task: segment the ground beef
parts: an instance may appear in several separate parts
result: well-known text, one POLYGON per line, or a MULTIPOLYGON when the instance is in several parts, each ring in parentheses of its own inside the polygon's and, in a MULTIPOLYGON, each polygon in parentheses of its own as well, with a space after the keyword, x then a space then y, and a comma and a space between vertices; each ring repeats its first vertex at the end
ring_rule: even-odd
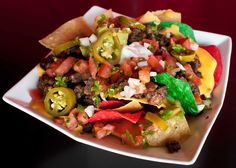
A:
POLYGON ((39 79, 38 85, 38 89, 44 94, 42 95, 46 95, 47 91, 48 93, 48 88, 53 86, 55 82, 55 79, 51 77, 50 78, 47 74, 43 74, 39 79))
POLYGON ((188 82, 190 86, 193 93, 200 93, 198 86, 191 81, 188 82))
POLYGON ((94 84, 94 80, 91 78, 87 79, 89 80, 84 81, 85 85, 84 90, 84 94, 87 95, 91 95, 92 93, 91 87, 92 88, 94 84))
POLYGON ((158 85, 152 82, 150 82, 145 85, 147 90, 147 91, 152 92, 150 91, 155 91, 158 87, 158 85))
POLYGON ((54 62, 53 55, 52 54, 48 55, 48 56, 41 59, 40 64, 41 68, 45 70, 49 67, 50 64, 54 62))
POLYGON ((190 62, 191 67, 192 67, 194 73, 197 74, 199 68, 201 64, 200 63, 199 58, 197 55, 194 60, 195 61, 190 62))
POLYGON ((69 75, 68 74, 68 79, 71 83, 76 84, 82 82, 83 82, 82 76, 78 73, 73 73, 69 75))
POLYGON ((90 96, 87 95, 81 98, 83 106, 84 105, 88 105, 86 106, 91 105, 92 105, 96 106, 95 102, 92 100, 92 96, 88 95, 90 96))
POLYGON ((77 85, 76 87, 75 85, 74 92, 76 95, 77 99, 81 99, 82 96, 84 96, 84 86, 80 85, 77 85))
POLYGON ((163 103, 163 99, 167 97, 167 90, 166 86, 162 86, 164 87, 161 87, 153 91, 149 90, 147 91, 146 96, 147 99, 149 103, 155 105, 159 105, 163 103))
POLYGON ((88 123, 84 125, 83 126, 83 132, 90 133, 92 133, 92 131, 94 123, 88 123))
POLYGON ((72 47, 62 52, 58 55, 58 57, 63 58, 65 58, 69 56, 73 56, 79 58, 79 57, 83 57, 80 49, 79 46, 76 46, 72 47))
POLYGON ((166 143, 166 146, 169 152, 171 153, 178 152, 181 148, 181 146, 178 141, 174 140, 172 141, 170 141, 166 143))
POLYGON ((135 29, 137 28, 133 29, 132 30, 132 31, 129 36, 128 41, 130 43, 134 42, 141 41, 146 38, 146 33, 143 31, 139 29, 135 29))
POLYGON ((145 97, 145 95, 143 94, 137 94, 133 95, 133 99, 134 98, 140 99, 145 97))
POLYGON ((155 34, 154 34, 151 26, 147 26, 146 29, 145 34, 146 32, 146 38, 148 39, 155 40, 155 34))

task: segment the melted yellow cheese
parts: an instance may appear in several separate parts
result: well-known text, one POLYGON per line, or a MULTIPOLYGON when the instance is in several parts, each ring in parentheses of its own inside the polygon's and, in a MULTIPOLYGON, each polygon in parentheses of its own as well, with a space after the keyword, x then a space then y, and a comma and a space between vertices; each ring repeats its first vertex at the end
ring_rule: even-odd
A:
POLYGON ((208 99, 211 95, 211 93, 214 87, 214 73, 217 63, 215 59, 204 49, 199 47, 197 51, 196 52, 199 58, 201 65, 198 70, 202 75, 201 83, 199 86, 200 94, 204 94, 208 99))

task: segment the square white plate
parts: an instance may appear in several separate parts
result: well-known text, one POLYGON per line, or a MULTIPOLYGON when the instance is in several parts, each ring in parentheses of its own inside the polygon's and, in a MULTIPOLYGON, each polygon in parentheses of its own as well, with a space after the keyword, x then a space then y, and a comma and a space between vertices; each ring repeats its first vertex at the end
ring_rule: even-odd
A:
MULTIPOLYGON (((190 128, 192 133, 191 137, 181 144, 182 146, 181 150, 177 153, 172 154, 168 153, 165 147, 161 148, 135 149, 126 145, 121 144, 120 140, 116 138, 112 137, 107 137, 101 140, 97 140, 90 135, 85 134, 78 136, 72 133, 64 128, 57 125, 49 118, 34 110, 30 106, 31 98, 29 94, 29 90, 36 88, 38 80, 38 72, 36 67, 32 70, 3 96, 3 100, 15 107, 45 123, 49 125, 62 133, 79 142, 95 147, 112 152, 136 158, 159 162, 171 163, 178 164, 188 165, 193 164, 196 160, 207 137, 218 115, 223 104, 224 99, 227 85, 229 72, 231 52, 232 45, 231 38, 227 36, 223 35, 200 31, 194 31, 197 40, 200 45, 208 45, 212 44, 218 46, 222 55, 223 67, 223 73, 218 87, 214 90, 213 105, 211 110, 189 121, 190 128)), ((94 17, 105 11, 105 9, 97 6, 93 6, 85 13, 84 18, 92 28, 94 17)), ((119 15, 119 14, 114 12, 114 15, 119 15)))

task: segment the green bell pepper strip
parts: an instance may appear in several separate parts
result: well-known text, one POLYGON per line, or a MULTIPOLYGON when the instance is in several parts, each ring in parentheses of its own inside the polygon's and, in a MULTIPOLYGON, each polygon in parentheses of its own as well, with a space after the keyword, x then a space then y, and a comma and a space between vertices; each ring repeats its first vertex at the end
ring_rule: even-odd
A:
POLYGON ((197 105, 190 87, 188 83, 185 81, 178 79, 175 78, 169 74, 165 72, 166 73, 161 73, 156 75, 153 79, 155 83, 166 85, 168 89, 168 95, 167 99, 172 100, 178 100, 186 113, 189 114, 197 114, 199 111, 197 105))
POLYGON ((76 96, 72 89, 67 88, 63 87, 57 87, 49 90, 49 91, 46 95, 45 99, 44 100, 44 105, 47 112, 54 117, 62 116, 68 114, 73 107, 75 106, 76 102, 76 96))
POLYGON ((169 27, 173 24, 177 25, 178 26, 180 31, 184 36, 189 37, 195 42, 196 42, 196 37, 195 39, 194 33, 192 27, 191 27, 188 25, 183 23, 177 22, 160 22, 160 26, 165 27, 169 27))

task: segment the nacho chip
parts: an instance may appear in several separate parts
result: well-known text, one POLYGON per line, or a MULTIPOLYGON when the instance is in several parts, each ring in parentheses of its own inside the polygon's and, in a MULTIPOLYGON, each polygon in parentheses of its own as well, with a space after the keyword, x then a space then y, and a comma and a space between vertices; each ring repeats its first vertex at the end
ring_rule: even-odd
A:
POLYGON ((77 37, 82 37, 89 36, 93 33, 92 31, 85 21, 82 16, 73 19, 65 23, 58 28, 54 31, 39 41, 41 44, 50 49, 54 49, 60 45, 68 41, 70 41, 76 38, 77 37))
POLYGON ((166 121, 168 127, 166 130, 158 129, 151 134, 145 134, 145 137, 147 141, 150 146, 162 146, 166 144, 167 142, 171 140, 182 141, 187 138, 190 134, 190 129, 186 119, 185 116, 183 116, 177 115, 166 121))
POLYGON ((158 17, 151 12, 149 11, 148 10, 145 14, 140 17, 138 21, 141 23, 145 23, 156 22, 158 25, 160 22, 160 21, 158 17))
POLYGON ((172 11, 174 10, 169 9, 167 10, 160 10, 154 11, 151 13, 158 17, 161 21, 169 21, 167 22, 172 21, 177 22, 181 22, 181 13, 177 12, 172 11))
POLYGON ((108 19, 106 18, 111 18, 112 16, 112 9, 110 9, 105 12, 96 17, 94 21, 94 29, 95 27, 95 30, 100 23, 98 22, 103 22, 104 21, 108 19))
POLYGON ((125 105, 118 108, 114 109, 115 110, 122 113, 129 113, 138 111, 142 109, 143 109, 143 107, 138 101, 132 100, 132 101, 125 105))
POLYGON ((121 96, 119 93, 115 95, 112 97, 120 100, 125 100, 134 101, 144 104, 152 105, 157 107, 159 109, 163 107, 164 108, 167 106, 165 105, 167 104, 163 103, 160 105, 156 105, 150 104, 146 98, 136 99, 138 98, 131 98, 133 97, 129 98, 121 96))

